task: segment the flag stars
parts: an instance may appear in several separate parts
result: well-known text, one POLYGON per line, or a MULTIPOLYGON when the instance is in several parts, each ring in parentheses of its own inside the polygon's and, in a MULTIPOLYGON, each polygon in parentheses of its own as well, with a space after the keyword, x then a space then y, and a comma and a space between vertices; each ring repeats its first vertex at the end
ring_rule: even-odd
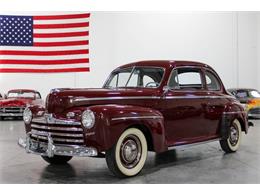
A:
POLYGON ((32 17, 26 16, 0 16, 0 45, 13 46, 32 46, 33 42, 33 32, 32 27, 33 29, 33 22, 32 17))

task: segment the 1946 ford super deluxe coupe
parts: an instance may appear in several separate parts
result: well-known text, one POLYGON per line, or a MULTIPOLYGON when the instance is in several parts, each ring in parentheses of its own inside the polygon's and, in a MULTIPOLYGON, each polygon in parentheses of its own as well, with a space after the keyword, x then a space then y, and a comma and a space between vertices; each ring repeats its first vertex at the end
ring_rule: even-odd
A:
POLYGON ((24 119, 26 130, 26 140, 19 139, 19 145, 25 148, 27 152, 41 155, 44 160, 52 164, 62 164, 68 162, 73 156, 90 157, 104 157, 110 170, 118 177, 127 177, 137 175, 142 169, 145 163, 148 151, 153 151, 159 153, 184 145, 218 140, 223 150, 227 153, 235 152, 238 148, 241 140, 242 132, 247 133, 248 129, 247 117, 242 105, 233 97, 227 93, 217 73, 209 66, 202 63, 187 61, 142 61, 121 66, 113 71, 101 89, 53 89, 47 98, 45 108, 37 105, 27 107, 24 112, 24 119))

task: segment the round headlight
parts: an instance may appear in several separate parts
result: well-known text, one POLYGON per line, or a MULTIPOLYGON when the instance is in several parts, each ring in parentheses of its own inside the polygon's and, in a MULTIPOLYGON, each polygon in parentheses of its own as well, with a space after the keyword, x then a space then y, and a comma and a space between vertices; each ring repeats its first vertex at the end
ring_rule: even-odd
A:
POLYGON ((93 127, 95 123, 95 117, 94 113, 90 110, 87 110, 83 112, 82 115, 82 124, 85 128, 89 129, 93 127))
POLYGON ((32 114, 31 110, 27 107, 24 111, 23 115, 23 119, 26 124, 29 124, 31 122, 32 118, 32 114))

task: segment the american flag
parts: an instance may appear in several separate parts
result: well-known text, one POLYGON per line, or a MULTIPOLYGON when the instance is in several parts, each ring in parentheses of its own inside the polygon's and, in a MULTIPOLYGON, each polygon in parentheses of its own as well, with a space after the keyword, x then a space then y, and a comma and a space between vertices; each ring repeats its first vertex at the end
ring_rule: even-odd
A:
POLYGON ((53 15, 28 16, 6 15, 0 15, 0 73, 8 72, 9 73, 44 73, 67 72, 80 72, 89 71, 89 23, 90 13, 79 13, 75 14, 53 15))

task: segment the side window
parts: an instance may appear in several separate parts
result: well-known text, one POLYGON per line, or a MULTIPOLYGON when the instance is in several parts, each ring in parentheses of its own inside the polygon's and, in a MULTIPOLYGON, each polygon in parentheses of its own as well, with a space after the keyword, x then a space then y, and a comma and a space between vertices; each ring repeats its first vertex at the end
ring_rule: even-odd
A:
POLYGON ((214 74, 209 71, 206 71, 206 83, 208 90, 216 91, 220 90, 221 86, 220 88, 220 84, 218 80, 214 74))
POLYGON ((172 72, 172 76, 171 74, 169 82, 169 87, 173 89, 179 89, 178 76, 177 70, 175 70, 172 72))
POLYGON ((169 86, 174 89, 178 89, 193 90, 202 89, 203 87, 202 81, 201 78, 201 72, 199 69, 193 68, 180 68, 178 69, 173 71, 169 82, 169 86))
MULTIPOLYGON (((136 87, 138 83, 139 73, 140 75, 140 70, 135 69, 132 75, 131 76, 131 77, 128 82, 127 87, 136 87)), ((129 76, 130 78, 130 75, 129 76)))
MULTIPOLYGON (((143 86, 147 87, 147 86, 151 85, 154 86, 152 84, 156 83, 153 78, 149 77, 151 76, 144 75, 143 78, 143 86)), ((155 86, 156 88, 156 85, 155 86)))
POLYGON ((118 81, 117 86, 118 87, 125 87, 126 84, 131 74, 131 71, 127 72, 124 72, 117 74, 118 78, 117 83, 118 81))

